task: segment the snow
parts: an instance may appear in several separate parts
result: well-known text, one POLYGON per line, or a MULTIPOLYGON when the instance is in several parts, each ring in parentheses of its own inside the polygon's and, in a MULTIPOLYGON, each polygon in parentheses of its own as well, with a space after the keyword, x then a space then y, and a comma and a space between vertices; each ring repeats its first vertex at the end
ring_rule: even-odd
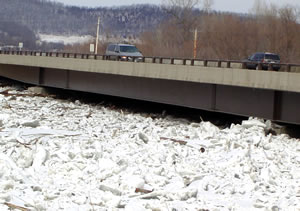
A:
POLYGON ((94 38, 91 36, 90 35, 80 36, 73 35, 69 36, 58 35, 44 34, 39 34, 39 37, 42 42, 55 43, 61 43, 65 45, 80 44, 86 43, 93 42, 94 38))
POLYGON ((277 136, 265 133, 267 123, 257 118, 251 118, 240 125, 231 124, 230 128, 220 129, 209 122, 195 123, 169 116, 157 118, 145 117, 145 115, 116 110, 100 105, 92 105, 47 97, 19 96, 0 96, 0 210, 10 210, 4 202, 34 210, 141 210, 198 210, 202 209, 215 210, 300 210, 300 141, 283 134, 277 136))

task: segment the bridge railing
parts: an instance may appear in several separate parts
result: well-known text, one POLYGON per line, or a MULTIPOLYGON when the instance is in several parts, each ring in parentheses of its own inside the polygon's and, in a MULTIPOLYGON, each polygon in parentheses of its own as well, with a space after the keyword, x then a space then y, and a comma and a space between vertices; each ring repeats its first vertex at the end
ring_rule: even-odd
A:
POLYGON ((86 54, 77 53, 61 52, 52 52, 30 51, 6 51, 0 50, 0 54, 10 55, 31 56, 55 57, 64 58, 82 59, 105 60, 111 60, 129 62, 140 62, 147 63, 166 64, 179 65, 200 66, 209 67, 226 68, 230 68, 247 69, 247 66, 251 64, 255 66, 257 70, 279 71, 286 72, 300 72, 300 64, 282 63, 267 63, 253 62, 237 60, 226 60, 204 59, 178 58, 160 57, 131 57, 127 56, 123 57, 116 57, 104 55, 86 54))

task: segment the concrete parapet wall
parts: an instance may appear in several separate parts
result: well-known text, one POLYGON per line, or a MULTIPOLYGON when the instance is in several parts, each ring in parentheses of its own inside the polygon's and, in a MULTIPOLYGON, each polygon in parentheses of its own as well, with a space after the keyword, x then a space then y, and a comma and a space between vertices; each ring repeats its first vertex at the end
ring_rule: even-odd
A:
POLYGON ((291 69, 291 73, 292 72, 300 73, 300 67, 292 67, 291 69))

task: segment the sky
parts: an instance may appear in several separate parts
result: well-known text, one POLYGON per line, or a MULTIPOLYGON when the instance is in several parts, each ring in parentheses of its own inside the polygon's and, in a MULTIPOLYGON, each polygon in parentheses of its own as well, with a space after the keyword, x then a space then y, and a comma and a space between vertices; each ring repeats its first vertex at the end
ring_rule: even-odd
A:
MULTIPOLYGON (((113 6, 131 5, 134 4, 155 4, 160 5, 162 2, 162 0, 120 0, 116 1, 108 0, 51 0, 63 3, 67 5, 84 6, 88 7, 113 6)), ((214 0, 214 2, 213 9, 219 11, 239 12, 244 13, 248 13, 250 9, 251 9, 253 5, 255 0, 214 0)), ((274 3, 279 6, 282 6, 288 4, 295 6, 300 8, 300 0, 266 0, 267 2, 274 3)))

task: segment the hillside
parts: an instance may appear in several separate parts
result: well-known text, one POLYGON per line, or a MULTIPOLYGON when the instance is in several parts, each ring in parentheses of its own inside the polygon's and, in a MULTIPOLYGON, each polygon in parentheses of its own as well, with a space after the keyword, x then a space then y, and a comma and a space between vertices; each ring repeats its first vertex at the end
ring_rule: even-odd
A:
POLYGON ((68 6, 64 6, 63 4, 51 2, 44 0, 0 0, 0 25, 13 22, 23 25, 27 27, 36 33, 53 34, 73 34, 84 35, 89 34, 94 35, 96 27, 97 19, 99 16, 101 19, 101 25, 102 31, 116 35, 137 35, 141 32, 151 29, 161 22, 167 15, 160 7, 152 5, 139 5, 123 7, 101 8, 91 8, 68 6))

